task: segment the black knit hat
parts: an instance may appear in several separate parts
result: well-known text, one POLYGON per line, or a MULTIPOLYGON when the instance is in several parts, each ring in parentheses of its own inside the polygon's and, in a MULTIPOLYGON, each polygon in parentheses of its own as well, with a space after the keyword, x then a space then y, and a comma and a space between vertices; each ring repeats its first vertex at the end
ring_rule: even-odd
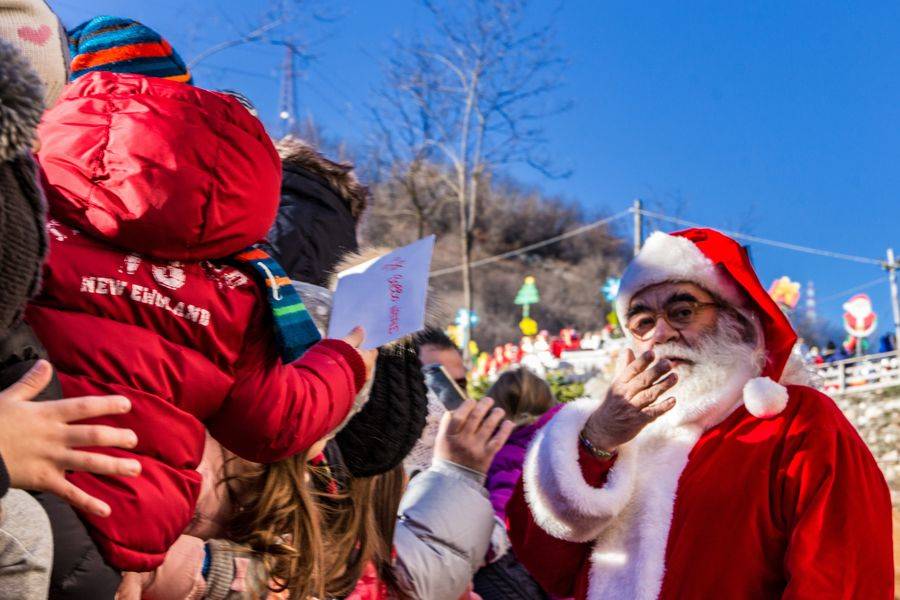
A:
POLYGON ((43 91, 40 81, 27 62, 12 45, 0 41, 0 282, 0 335, 4 335, 20 318, 27 302, 39 289, 41 267, 47 248, 46 235, 44 230, 45 204, 37 179, 36 167, 31 156, 31 144, 36 126, 43 109, 43 91))
POLYGON ((425 425, 427 413, 427 391, 418 356, 409 345, 399 344, 380 349, 369 399, 364 408, 337 434, 336 440, 348 470, 353 477, 369 477, 387 472, 400 464, 418 440, 425 425))

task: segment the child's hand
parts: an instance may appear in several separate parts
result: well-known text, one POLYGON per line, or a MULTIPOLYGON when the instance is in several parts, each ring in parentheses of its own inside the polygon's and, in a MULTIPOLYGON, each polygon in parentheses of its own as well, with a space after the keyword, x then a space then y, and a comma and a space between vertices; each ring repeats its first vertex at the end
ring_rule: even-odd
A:
POLYGON ((136 460, 109 456, 76 448, 104 446, 108 447, 135 448, 138 438, 132 430, 100 425, 82 425, 69 423, 89 418, 130 412, 131 404, 126 398, 118 396, 92 396, 49 401, 31 402, 50 382, 53 370, 48 362, 41 360, 15 384, 0 392, 0 453, 7 467, 12 487, 53 493, 81 510, 103 517, 110 515, 110 507, 104 502, 87 494, 65 478, 66 470, 121 476, 138 476, 142 465, 136 460))
POLYGON ((360 355, 366 366, 367 380, 372 377, 378 354, 378 350, 366 350, 359 348, 365 338, 365 332, 362 327, 357 326, 342 340, 346 343, 355 348, 360 355))
POLYGON ((497 453, 506 442, 515 427, 511 421, 504 421, 505 412, 500 408, 493 408, 494 401, 490 398, 484 398, 478 402, 468 398, 459 408, 443 415, 435 443, 434 456, 485 474, 497 453))

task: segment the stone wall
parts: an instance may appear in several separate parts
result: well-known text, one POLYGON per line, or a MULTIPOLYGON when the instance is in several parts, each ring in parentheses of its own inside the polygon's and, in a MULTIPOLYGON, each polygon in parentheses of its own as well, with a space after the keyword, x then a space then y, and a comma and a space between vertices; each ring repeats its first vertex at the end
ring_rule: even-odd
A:
POLYGON ((843 412, 854 425, 874 455, 888 482, 895 508, 900 508, 900 433, 900 389, 892 388, 884 391, 850 395, 836 398, 836 402, 843 412))

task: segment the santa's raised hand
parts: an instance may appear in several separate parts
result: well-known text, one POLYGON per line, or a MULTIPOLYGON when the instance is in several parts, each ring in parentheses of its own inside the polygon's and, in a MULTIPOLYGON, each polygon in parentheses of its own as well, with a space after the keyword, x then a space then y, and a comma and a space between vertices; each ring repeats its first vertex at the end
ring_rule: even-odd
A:
POLYGON ((671 363, 666 358, 654 364, 654 355, 652 351, 645 352, 636 359, 632 350, 627 348, 619 357, 619 368, 603 402, 586 423, 583 434, 594 448, 613 453, 618 447, 636 437, 644 427, 673 408, 677 402, 674 397, 658 399, 678 382, 678 376, 673 372, 671 363))

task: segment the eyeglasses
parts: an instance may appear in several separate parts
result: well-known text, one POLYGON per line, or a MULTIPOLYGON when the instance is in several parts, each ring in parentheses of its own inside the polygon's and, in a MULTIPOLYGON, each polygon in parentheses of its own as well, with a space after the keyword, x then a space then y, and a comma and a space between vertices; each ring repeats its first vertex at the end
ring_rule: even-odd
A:
POLYGON ((721 308, 720 303, 681 300, 666 305, 660 310, 655 311, 643 310, 629 317, 626 326, 633 336, 640 341, 645 341, 651 337, 661 316, 673 329, 680 331, 690 326, 696 320, 700 313, 708 308, 721 308))

